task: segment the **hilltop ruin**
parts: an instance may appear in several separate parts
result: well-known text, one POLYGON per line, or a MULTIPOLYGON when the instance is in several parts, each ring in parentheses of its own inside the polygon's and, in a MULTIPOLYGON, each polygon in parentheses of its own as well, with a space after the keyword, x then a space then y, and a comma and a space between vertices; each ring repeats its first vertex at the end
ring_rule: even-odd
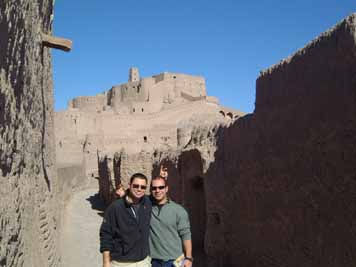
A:
POLYGON ((165 72, 151 77, 140 78, 138 68, 130 68, 128 82, 115 86, 101 94, 94 96, 83 96, 72 99, 69 103, 67 110, 55 114, 55 123, 57 162, 59 166, 79 165, 84 167, 87 176, 98 177, 98 156, 100 161, 112 161, 116 155, 116 163, 120 157, 121 166, 120 177, 126 183, 134 170, 139 170, 150 176, 152 168, 152 155, 165 151, 184 147, 189 140, 189 130, 195 123, 214 122, 228 123, 240 117, 244 113, 220 106, 217 99, 206 94, 205 78, 185 74, 165 72))

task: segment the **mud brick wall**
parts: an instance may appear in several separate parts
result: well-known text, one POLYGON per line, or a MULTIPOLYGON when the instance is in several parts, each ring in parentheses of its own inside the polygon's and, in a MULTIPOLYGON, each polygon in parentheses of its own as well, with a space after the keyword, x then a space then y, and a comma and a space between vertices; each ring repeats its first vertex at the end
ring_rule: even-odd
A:
POLYGON ((355 266, 356 260, 356 123, 356 15, 352 15, 315 40, 291 57, 263 72, 257 81, 255 112, 238 120, 231 127, 221 130, 214 161, 205 175, 205 185, 209 213, 216 213, 216 218, 208 218, 206 248, 210 254, 214 254, 221 266, 242 266, 246 267, 269 266, 333 266, 355 266))
POLYGON ((7 0, 0 3, 0 150, 0 266, 58 266, 59 260, 57 253, 57 235, 58 217, 54 210, 54 190, 56 186, 56 180, 54 164, 53 123, 53 92, 51 66, 51 58, 49 49, 42 46, 41 32, 51 33, 52 0, 7 0))
MULTIPOLYGON (((117 198, 115 192, 117 188, 120 183, 125 189, 129 189, 129 181, 132 175, 138 172, 144 174, 148 179, 148 183, 150 183, 152 170, 153 161, 151 153, 146 152, 142 152, 134 154, 128 154, 124 151, 120 151, 111 156, 105 153, 99 153, 98 159, 99 181, 99 194, 106 204, 110 203, 117 198)), ((149 193, 149 190, 147 189, 146 193, 149 193)))
MULTIPOLYGON (((257 81, 256 104, 255 112, 238 119, 228 127, 222 126, 216 131, 201 130, 191 136, 192 141, 183 152, 177 151, 176 155, 158 160, 170 168, 172 174, 169 179, 172 186, 171 195, 188 208, 192 224, 193 242, 198 243, 194 253, 199 253, 199 246, 203 240, 206 261, 197 259, 195 266, 233 267, 316 266, 354 266, 356 262, 356 212, 356 61, 356 15, 352 15, 310 43, 295 54, 263 72, 257 81), (204 138, 197 138, 205 132, 204 138)), ((159 164, 155 165, 153 172, 157 173, 159 164)))
POLYGON ((111 158, 106 155, 98 155, 98 167, 99 177, 100 177, 98 181, 99 183, 99 194, 106 204, 110 204, 114 199, 116 199, 115 195, 116 185, 114 169, 114 165, 113 158, 111 158))
POLYGON ((57 198, 58 202, 57 207, 64 209, 66 205, 71 198, 74 192, 87 188, 94 182, 97 187, 97 181, 92 177, 87 177, 85 172, 84 165, 57 165, 57 176, 58 180, 57 187, 57 193, 58 197, 57 198), (59 203, 63 203, 63 207, 60 207, 59 203))

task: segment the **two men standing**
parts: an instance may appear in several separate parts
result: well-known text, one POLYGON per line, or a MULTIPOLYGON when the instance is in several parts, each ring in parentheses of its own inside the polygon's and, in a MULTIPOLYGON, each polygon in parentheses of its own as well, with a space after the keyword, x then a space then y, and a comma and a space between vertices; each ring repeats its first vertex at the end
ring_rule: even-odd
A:
POLYGON ((111 262, 112 266, 126 267, 149 267, 151 264, 149 254, 152 258, 152 267, 173 267, 175 259, 184 254, 181 266, 188 267, 192 267, 192 247, 190 227, 188 214, 183 207, 168 198, 167 171, 161 167, 161 171, 160 176, 153 178, 151 182, 151 197, 145 196, 144 193, 147 186, 147 178, 142 174, 137 173, 132 176, 130 180, 129 188, 125 196, 115 201, 110 205, 105 213, 105 217, 100 230, 100 250, 103 254, 103 267, 109 267, 111 262))

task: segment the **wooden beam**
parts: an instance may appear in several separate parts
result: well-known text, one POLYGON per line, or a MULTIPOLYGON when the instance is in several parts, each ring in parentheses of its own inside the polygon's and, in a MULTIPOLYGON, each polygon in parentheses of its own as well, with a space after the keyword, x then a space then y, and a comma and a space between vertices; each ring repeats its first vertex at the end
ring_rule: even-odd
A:
POLYGON ((42 41, 43 45, 52 48, 62 50, 67 52, 71 50, 72 46, 72 42, 71 40, 58 37, 56 37, 42 33, 42 41))

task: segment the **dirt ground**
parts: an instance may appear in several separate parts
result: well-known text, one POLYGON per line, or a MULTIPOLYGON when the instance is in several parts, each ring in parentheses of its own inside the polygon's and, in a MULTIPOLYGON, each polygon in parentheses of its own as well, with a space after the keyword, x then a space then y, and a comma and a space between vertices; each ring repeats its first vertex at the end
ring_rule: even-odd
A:
POLYGON ((99 228, 102 222, 103 209, 104 205, 97 195, 97 189, 87 189, 87 190, 75 193, 66 209, 61 242, 62 267, 77 267, 81 266, 92 267, 102 266, 102 258, 99 249, 99 228))

